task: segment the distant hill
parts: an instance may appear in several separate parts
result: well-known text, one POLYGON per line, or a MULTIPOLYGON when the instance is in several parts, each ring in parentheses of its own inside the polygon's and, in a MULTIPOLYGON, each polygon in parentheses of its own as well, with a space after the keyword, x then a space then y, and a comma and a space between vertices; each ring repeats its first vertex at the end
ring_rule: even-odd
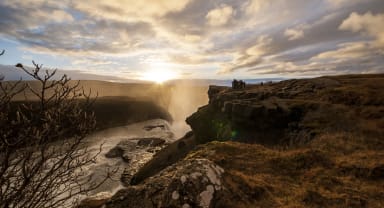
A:
MULTIPOLYGON (((161 85, 149 83, 129 83, 113 82, 93 80, 80 80, 80 86, 83 87, 86 93, 91 92, 91 97, 97 97, 95 105, 95 111, 97 118, 99 128, 105 128, 125 125, 131 123, 150 119, 161 118, 170 121, 180 122, 184 128, 189 129, 184 121, 186 117, 195 111, 200 106, 207 104, 208 100, 207 94, 208 86, 203 86, 184 84, 167 84, 161 85)), ((14 97, 14 101, 25 101, 23 100, 33 101, 38 98, 29 90, 26 90, 14 97)), ((33 89, 38 91, 42 87, 38 81, 22 81, 20 86, 27 84, 33 89)), ((17 81, 7 81, 4 83, 13 83, 17 81)), ((74 80, 69 84, 74 84, 78 82, 74 80)), ((53 92, 47 91, 47 95, 53 92)))
MULTIPOLYGON (((74 80, 102 80, 112 82, 135 83, 148 83, 148 82, 135 79, 123 78, 115 76, 101 75, 92 74, 77 70, 66 70, 58 69, 55 77, 58 78, 64 75, 65 73, 69 77, 74 80)), ((5 65, 1 65, 0 63, 0 75, 3 75, 6 81, 23 80, 33 80, 27 74, 20 69, 15 67, 16 66, 5 65)), ((29 71, 33 69, 30 67, 26 67, 29 71)), ((47 69, 49 72, 53 71, 55 69, 47 69)), ((44 73, 46 69, 44 69, 43 72, 44 73)))

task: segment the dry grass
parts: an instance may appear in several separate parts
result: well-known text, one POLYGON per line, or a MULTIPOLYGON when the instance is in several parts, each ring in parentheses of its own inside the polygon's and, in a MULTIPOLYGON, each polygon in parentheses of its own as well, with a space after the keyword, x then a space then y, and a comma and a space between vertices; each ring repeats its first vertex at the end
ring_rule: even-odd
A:
POLYGON ((369 148, 371 145, 364 145, 364 139, 353 139, 350 135, 328 134, 305 147, 298 149, 283 151, 274 150, 258 145, 230 142, 213 142, 207 144, 188 156, 195 158, 202 157, 210 159, 225 169, 224 182, 230 193, 217 203, 227 205, 224 207, 384 207, 384 172, 374 173, 375 168, 378 172, 380 167, 384 167, 384 152, 369 148))

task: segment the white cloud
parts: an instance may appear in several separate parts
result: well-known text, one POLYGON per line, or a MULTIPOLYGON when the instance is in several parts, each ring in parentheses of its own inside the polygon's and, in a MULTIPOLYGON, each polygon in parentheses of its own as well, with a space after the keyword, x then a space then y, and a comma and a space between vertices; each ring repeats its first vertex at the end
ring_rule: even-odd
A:
POLYGON ((68 13, 62 10, 54 10, 51 14, 47 15, 46 13, 46 18, 48 18, 55 22, 59 23, 62 22, 70 22, 74 20, 71 14, 68 13))
POLYGON ((270 2, 269 1, 261 0, 250 0, 250 1, 246 3, 246 11, 248 14, 252 14, 257 13, 270 4, 270 2))
POLYGON ((218 8, 212 10, 207 13, 206 18, 208 22, 209 25, 214 26, 221 26, 227 24, 230 20, 234 12, 233 8, 231 6, 223 4, 218 8))
POLYGON ((380 53, 380 51, 371 44, 366 42, 354 42, 350 43, 340 44, 338 49, 321 53, 311 58, 311 60, 315 60, 317 61, 329 59, 337 60, 338 62, 343 61, 347 61, 347 60, 363 58, 372 57, 376 54, 380 53))
POLYGON ((354 12, 350 14, 350 16, 346 19, 345 19, 339 27, 340 30, 346 30, 354 32, 359 32, 376 38, 377 43, 384 47, 384 26, 383 28, 384 20, 384 15, 383 13, 377 14, 373 14, 370 12, 364 13, 366 14, 361 15, 357 13, 354 12))
POLYGON ((106 1, 74 1, 75 8, 88 13, 92 15, 107 18, 122 20, 129 20, 136 17, 147 18, 160 17, 170 12, 174 12, 183 10, 190 0, 110 0, 106 1))
POLYGON ((284 33, 285 36, 288 37, 288 40, 296 40, 301 38, 304 37, 304 31, 300 29, 286 29, 284 33))
POLYGON ((234 58, 232 62, 230 63, 223 64, 221 69, 218 72, 218 74, 223 74, 230 73, 234 71, 239 69, 252 67, 262 62, 262 57, 267 53, 269 49, 269 45, 271 44, 272 40, 273 39, 265 35, 258 37, 256 44, 241 51, 234 54, 234 58))
POLYGON ((184 35, 184 40, 186 40, 186 41, 195 43, 201 41, 202 39, 202 37, 198 35, 192 35, 186 34, 188 35, 184 35))

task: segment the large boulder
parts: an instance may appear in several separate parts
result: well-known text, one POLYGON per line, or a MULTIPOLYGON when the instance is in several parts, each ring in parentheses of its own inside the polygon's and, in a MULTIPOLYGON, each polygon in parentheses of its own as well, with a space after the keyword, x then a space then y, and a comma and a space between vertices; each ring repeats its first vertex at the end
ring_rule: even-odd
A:
POLYGON ((121 208, 125 207, 136 208, 147 207, 145 208, 166 207, 201 207, 205 208, 214 207, 217 200, 226 190, 222 187, 222 175, 224 171, 222 168, 211 161, 206 159, 190 160, 186 159, 179 162, 165 169, 155 176, 147 179, 144 184, 123 189, 117 192, 107 204, 107 208, 121 208))
POLYGON ((129 175, 124 175, 122 178, 123 183, 126 184, 134 185, 138 184, 143 181, 147 178, 152 176, 158 173, 162 170, 171 165, 183 159, 189 152, 195 148, 196 144, 195 138, 192 132, 189 132, 182 138, 170 144, 155 154, 152 159, 137 171, 133 176, 129 175))
POLYGON ((121 141, 114 147, 105 154, 105 157, 110 158, 122 157, 122 156, 128 152, 130 152, 136 149, 137 143, 130 139, 125 139, 121 141))

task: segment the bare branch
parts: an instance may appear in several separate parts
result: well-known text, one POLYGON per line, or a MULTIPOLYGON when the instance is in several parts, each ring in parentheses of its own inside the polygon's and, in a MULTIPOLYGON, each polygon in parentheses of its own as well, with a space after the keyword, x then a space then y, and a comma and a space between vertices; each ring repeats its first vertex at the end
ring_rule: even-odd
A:
MULTIPOLYGON (((39 87, 24 84, 20 81, 6 83, 0 82, 0 196, 0 207, 60 207, 71 202, 78 194, 86 194, 90 191, 99 187, 103 181, 95 184, 90 182, 92 178, 84 179, 82 170, 84 166, 92 165, 100 152, 90 155, 87 149, 82 146, 84 137, 93 130, 95 125, 95 118, 91 108, 94 101, 91 97, 91 91, 85 93, 79 82, 72 83, 65 74, 57 80, 53 80, 56 70, 51 72, 47 70, 41 75, 42 66, 33 62, 34 70, 29 71, 21 64, 15 65, 39 83, 39 87), (39 100, 33 101, 14 102, 13 98, 22 92, 27 99, 27 90, 39 100)), ((104 177, 106 181, 110 175, 111 171, 104 177)))

